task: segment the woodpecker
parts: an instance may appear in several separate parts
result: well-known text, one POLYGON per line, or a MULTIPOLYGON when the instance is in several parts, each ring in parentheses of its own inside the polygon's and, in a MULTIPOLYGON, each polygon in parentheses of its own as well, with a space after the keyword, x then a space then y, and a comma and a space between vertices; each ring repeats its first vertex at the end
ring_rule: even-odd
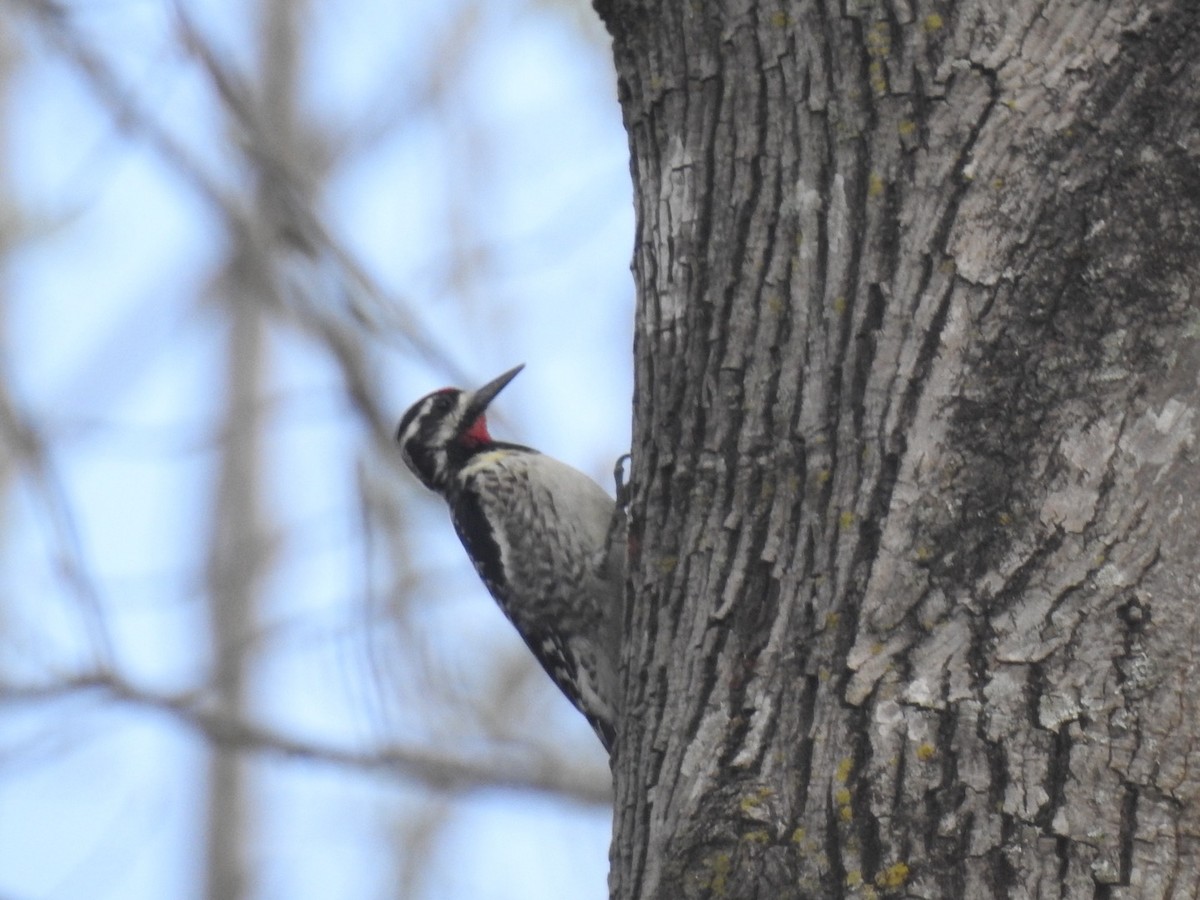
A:
POLYGON ((579 470, 528 447, 494 440, 487 430, 487 407, 525 366, 518 365, 473 392, 447 387, 419 399, 402 417, 395 436, 406 464, 421 482, 446 500, 455 530, 482 581, 551 679, 589 722, 607 751, 612 752, 619 684, 617 679, 625 565, 623 515, 603 488, 579 470))

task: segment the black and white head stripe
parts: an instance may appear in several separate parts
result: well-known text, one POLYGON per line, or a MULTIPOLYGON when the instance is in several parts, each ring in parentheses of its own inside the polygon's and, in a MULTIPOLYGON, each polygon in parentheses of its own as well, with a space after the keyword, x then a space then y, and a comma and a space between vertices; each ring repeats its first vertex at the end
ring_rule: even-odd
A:
POLYGON ((522 365, 512 369, 473 392, 465 392, 456 388, 445 388, 427 395, 418 401, 404 414, 397 428, 396 437, 407 465, 428 488, 437 491, 444 491, 456 466, 462 464, 471 453, 491 442, 484 415, 489 404, 522 369, 522 365))
POLYGON ((429 394, 418 401, 404 414, 397 428, 396 437, 406 464, 429 489, 438 490, 443 487, 449 474, 448 446, 454 441, 461 429, 463 415, 469 402, 469 395, 457 389, 447 388, 429 394))

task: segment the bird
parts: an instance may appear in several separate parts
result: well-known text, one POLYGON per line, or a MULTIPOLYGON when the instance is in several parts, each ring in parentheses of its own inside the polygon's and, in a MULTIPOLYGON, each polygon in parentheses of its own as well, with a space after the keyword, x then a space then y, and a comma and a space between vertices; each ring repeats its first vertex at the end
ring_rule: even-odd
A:
POLYGON ((492 439, 485 413, 498 395, 524 368, 523 364, 510 369, 472 392, 448 386, 420 398, 403 414, 395 435, 404 463, 423 485, 446 500, 455 530, 481 580, 547 674, 567 698, 585 716, 607 752, 613 753, 619 704, 619 668, 625 575, 625 540, 624 511, 595 480, 567 464, 527 446, 492 439))

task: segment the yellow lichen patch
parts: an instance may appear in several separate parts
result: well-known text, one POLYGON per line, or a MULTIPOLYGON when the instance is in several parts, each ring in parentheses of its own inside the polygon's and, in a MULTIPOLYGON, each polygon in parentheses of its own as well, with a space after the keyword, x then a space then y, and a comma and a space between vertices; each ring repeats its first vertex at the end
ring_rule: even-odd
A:
POLYGON ((832 474, 830 469, 824 468, 817 472, 816 479, 819 484, 826 484, 830 479, 832 474))
POLYGON ((664 556, 659 559, 658 564, 659 570, 664 574, 670 574, 675 568, 678 562, 678 558, 674 556, 664 556))
POLYGON ((1009 526, 1012 522, 1012 516, 1007 512, 1002 512, 997 515, 997 520, 1001 526, 1009 526))
POLYGON ((730 854, 721 853, 714 856, 708 864, 712 874, 709 886, 715 896, 723 896, 726 892, 728 877, 732 867, 730 854))
POLYGON ((840 620, 840 613, 836 612, 828 612, 825 618, 825 626, 828 628, 832 628, 837 626, 840 620))
POLYGON ((776 11, 771 15, 770 20, 773 27, 780 28, 785 28, 791 24, 792 18, 782 11, 776 11))
POLYGON ((832 306, 834 313, 840 316, 844 314, 847 308, 847 302, 845 296, 839 296, 834 299, 832 306))
POLYGON ((884 193, 886 184, 883 178, 877 172, 873 172, 869 174, 868 192, 868 196, 874 198, 881 196, 884 193))
POLYGON ((866 35, 866 44, 869 55, 876 58, 888 56, 891 51, 891 37, 889 24, 885 21, 877 21, 869 30, 866 35))
POLYGON ((933 555, 933 549, 926 545, 919 545, 915 551, 915 558, 920 562, 924 562, 930 560, 933 555))
POLYGON ((844 822, 848 822, 852 820, 853 814, 851 807, 848 804, 839 808, 840 817, 844 822))
POLYGON ((851 794, 848 788, 843 787, 837 790, 834 795, 835 802, 840 806, 847 806, 850 802, 851 794))
POLYGON ((825 683, 829 681, 831 677, 831 671, 826 667, 823 666, 818 668, 818 681, 821 683, 825 683))
POLYGON ((845 877, 845 882, 848 887, 855 888, 861 886, 863 881, 861 872, 857 870, 854 870, 847 873, 845 877))
POLYGON ((764 845, 770 843, 770 835, 764 830, 756 830, 747 832, 740 837, 745 842, 764 845))
POLYGON ((885 92, 888 86, 883 60, 891 54, 891 38, 889 24, 885 21, 877 21, 868 31, 866 35, 866 48, 871 59, 868 72, 869 80, 873 91, 877 94, 885 92))
POLYGON ((876 875, 875 884, 882 888, 896 888, 901 886, 907 881, 909 874, 909 867, 903 862, 896 862, 876 875))
POLYGON ((922 742, 916 749, 916 755, 918 759, 924 762, 933 758, 936 754, 936 749, 933 744, 926 742, 922 742))
POLYGON ((760 806, 767 799, 774 793, 770 788, 763 787, 750 794, 743 796, 739 803, 739 807, 743 813, 750 814, 760 806))
POLYGON ((848 530, 852 528, 855 522, 855 516, 853 512, 849 511, 843 511, 839 516, 839 527, 843 530, 848 530))
POLYGON ((917 129, 916 123, 910 120, 903 120, 898 124, 897 129, 898 133, 903 137, 911 136, 917 129))
POLYGON ((781 314, 785 310, 785 305, 781 297, 777 294, 772 293, 768 297, 766 303, 768 309, 772 314, 777 315, 781 314))
POLYGON ((803 844, 806 838, 806 830, 802 827, 797 827, 793 832, 790 839, 792 843, 799 845, 803 844))
POLYGON ((924 18, 923 25, 926 32, 934 32, 939 30, 944 27, 944 21, 941 15, 937 13, 931 13, 924 18))
POLYGON ((992 185, 994 189, 999 190, 1003 189, 1005 185, 1005 182, 1003 178, 998 177, 993 180, 992 185))
POLYGON ((847 782, 853 770, 853 760, 849 757, 844 757, 839 761, 835 776, 837 781, 843 784, 847 782))
POLYGON ((886 93, 888 89, 888 84, 885 69, 883 63, 877 59, 871 61, 868 68, 868 76, 871 87, 873 91, 876 95, 882 95, 886 93))

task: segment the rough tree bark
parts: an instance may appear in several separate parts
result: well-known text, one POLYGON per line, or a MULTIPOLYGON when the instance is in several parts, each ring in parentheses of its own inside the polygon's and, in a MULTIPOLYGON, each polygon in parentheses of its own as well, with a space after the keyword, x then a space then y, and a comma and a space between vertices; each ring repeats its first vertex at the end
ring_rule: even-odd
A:
POLYGON ((613 40, 638 208, 632 596, 626 673, 627 710, 616 757, 613 897, 1199 897, 1198 696, 1193 687, 1200 552, 1195 434, 1200 322, 1195 296, 1200 266, 1200 4, 1125 0, 805 0, 596 0, 613 40))

